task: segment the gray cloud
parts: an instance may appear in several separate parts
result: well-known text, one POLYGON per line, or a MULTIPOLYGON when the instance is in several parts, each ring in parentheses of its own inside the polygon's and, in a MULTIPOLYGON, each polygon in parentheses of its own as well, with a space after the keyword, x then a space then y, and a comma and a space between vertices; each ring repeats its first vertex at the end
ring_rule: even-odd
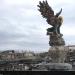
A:
MULTIPOLYGON (((43 50, 48 50, 49 46, 48 44, 49 38, 50 37, 46 36, 46 30, 49 26, 50 27, 46 22, 47 21, 43 18, 42 17, 40 13, 37 9, 37 5, 39 1, 40 0, 35 1, 33 0, 29 1, 21 0, 23 1, 19 0, 20 1, 14 0, 11 1, 7 0, 0 0, 0 49, 23 49, 27 48, 29 49, 42 51, 43 50)), ((69 35, 68 32, 66 31, 71 31, 66 29, 71 29, 72 31, 71 27, 73 28, 75 27, 73 23, 75 23, 74 21, 75 17, 74 13, 75 9, 74 6, 75 6, 74 2, 69 2, 64 0, 64 2, 57 0, 56 4, 55 2, 54 4, 55 0, 52 1, 51 2, 51 6, 52 4, 54 11, 55 9, 55 13, 60 10, 61 6, 63 9, 63 11, 61 15, 64 17, 64 22, 62 27, 61 28, 61 33, 65 34, 64 35, 63 37, 65 38, 67 44, 72 41, 74 41, 74 37, 75 37, 72 33, 73 38, 70 37, 71 33, 69 35), (66 35, 67 33, 68 35, 66 35)), ((50 1, 48 0, 49 2, 50 5, 50 1)), ((71 0, 73 1, 75 0, 71 0)))

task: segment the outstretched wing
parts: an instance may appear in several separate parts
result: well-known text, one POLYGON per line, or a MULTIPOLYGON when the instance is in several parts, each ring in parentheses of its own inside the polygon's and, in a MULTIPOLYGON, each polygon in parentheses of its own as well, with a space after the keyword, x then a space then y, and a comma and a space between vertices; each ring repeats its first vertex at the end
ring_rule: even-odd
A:
POLYGON ((44 2, 39 1, 39 5, 36 5, 40 8, 38 10, 40 11, 42 16, 47 19, 53 17, 54 16, 54 12, 50 6, 49 5, 47 1, 42 1, 44 2))

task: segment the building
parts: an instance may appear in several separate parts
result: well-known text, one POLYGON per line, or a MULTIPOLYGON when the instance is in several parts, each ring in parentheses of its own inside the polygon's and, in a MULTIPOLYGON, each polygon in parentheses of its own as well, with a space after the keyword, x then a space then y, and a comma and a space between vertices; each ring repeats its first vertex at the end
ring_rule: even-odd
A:
POLYGON ((30 57, 34 57, 36 55, 32 52, 28 52, 18 53, 17 51, 17 53, 13 50, 6 50, 8 51, 4 51, 0 53, 0 60, 11 60, 20 59, 24 58, 22 59, 30 57))

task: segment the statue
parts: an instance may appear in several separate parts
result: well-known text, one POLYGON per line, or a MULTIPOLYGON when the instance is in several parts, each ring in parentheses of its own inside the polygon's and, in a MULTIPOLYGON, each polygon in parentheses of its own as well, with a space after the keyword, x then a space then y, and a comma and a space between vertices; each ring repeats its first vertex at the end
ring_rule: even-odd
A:
POLYGON ((39 5, 36 5, 40 8, 38 10, 40 11, 42 16, 44 17, 42 18, 46 18, 47 23, 53 27, 47 29, 47 35, 50 35, 50 39, 49 44, 51 46, 64 45, 65 45, 64 39, 61 37, 63 36, 60 32, 60 28, 62 24, 63 20, 62 16, 58 16, 61 14, 62 10, 62 7, 61 10, 55 15, 54 16, 54 12, 52 8, 51 9, 51 5, 50 7, 47 1, 42 1, 44 2, 39 1, 39 5))
MULTIPOLYGON (((62 11, 62 7, 61 10, 55 15, 54 16, 54 12, 51 7, 51 5, 50 7, 47 1, 42 1, 44 2, 39 1, 39 6, 38 4, 39 9, 38 10, 42 13, 40 14, 44 17, 42 18, 46 18, 47 23, 53 27, 47 29, 47 35, 49 35, 49 41, 50 39, 49 44, 51 47, 49 48, 48 55, 48 56, 46 57, 51 58, 51 62, 50 60, 49 63, 43 64, 43 66, 48 67, 49 70, 71 70, 72 69, 72 65, 71 65, 67 63, 65 63, 65 61, 67 53, 68 50, 66 46, 64 46, 65 44, 65 42, 63 38, 61 37, 63 36, 60 32, 60 28, 62 24, 63 20, 62 16, 60 16, 60 15, 62 11)), ((40 64, 40 69, 42 66, 42 64, 40 64)))

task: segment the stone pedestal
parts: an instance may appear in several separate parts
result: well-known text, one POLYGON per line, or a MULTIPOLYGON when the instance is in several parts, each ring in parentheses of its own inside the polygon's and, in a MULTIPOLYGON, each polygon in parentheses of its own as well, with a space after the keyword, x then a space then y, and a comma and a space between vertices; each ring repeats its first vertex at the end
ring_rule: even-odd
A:
POLYGON ((55 71, 53 70, 58 71, 72 71, 72 65, 67 63, 49 63, 41 64, 43 63, 39 64, 36 64, 34 65, 38 67, 34 68, 32 68, 33 72, 34 70, 39 71, 55 71))
POLYGON ((64 46, 54 46, 50 48, 48 54, 51 58, 53 63, 64 63, 66 57, 67 51, 68 53, 68 48, 64 46))
POLYGON ((71 71, 72 69, 72 65, 67 63, 49 63, 48 66, 49 64, 49 69, 51 70, 55 70, 58 71, 56 70, 61 71, 71 71))
POLYGON ((49 69, 51 70, 55 70, 58 71, 56 70, 62 71, 60 70, 65 71, 71 71, 72 69, 72 65, 67 63, 65 63, 66 55, 67 57, 68 47, 62 46, 54 46, 50 48, 48 54, 50 58, 51 56, 52 62, 49 63, 49 69))
POLYGON ((61 37, 64 35, 53 32, 51 32, 47 30, 47 35, 49 35, 49 44, 51 47, 49 49, 48 53, 49 57, 53 60, 47 65, 49 65, 49 69, 52 70, 52 69, 55 70, 71 70, 72 69, 72 65, 67 63, 65 63, 65 60, 67 55, 68 49, 65 45, 65 42, 63 38, 61 37))

